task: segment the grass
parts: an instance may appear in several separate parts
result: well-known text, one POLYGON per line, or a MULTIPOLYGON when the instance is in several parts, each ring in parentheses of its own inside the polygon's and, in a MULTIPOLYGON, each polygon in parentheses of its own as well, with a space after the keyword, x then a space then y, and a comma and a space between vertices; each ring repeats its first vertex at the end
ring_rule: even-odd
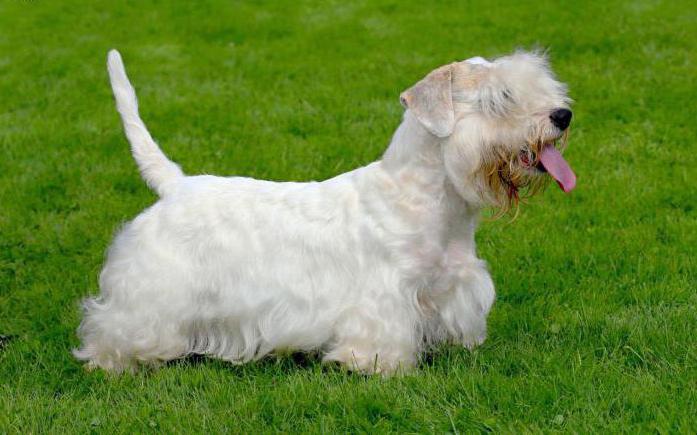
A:
POLYGON ((484 1, 423 3, 392 0, 348 2, 62 2, 6 0, 0 3, 0 336, 0 432, 163 432, 371 431, 428 432, 525 431, 693 432, 697 430, 697 182, 697 141, 694 79, 697 75, 697 11, 688 1, 502 2, 495 7, 484 1), (579 175, 579 187, 569 197, 552 188, 523 210, 516 222, 484 222, 478 236, 480 255, 490 263, 498 291, 487 343, 473 352, 446 346, 428 358, 412 376, 384 380, 322 367, 315 357, 270 359, 240 367, 209 359, 177 362, 161 370, 117 377, 85 372, 70 354, 79 320, 78 299, 97 291, 96 278, 108 243, 117 227, 154 201, 136 172, 113 105, 104 66, 107 49, 119 47, 139 94, 144 119, 167 152, 190 173, 232 174, 279 180, 323 179, 379 158, 401 116, 398 93, 438 65, 476 55, 491 56, 534 45, 548 48, 555 69, 577 102, 567 157, 579 175))

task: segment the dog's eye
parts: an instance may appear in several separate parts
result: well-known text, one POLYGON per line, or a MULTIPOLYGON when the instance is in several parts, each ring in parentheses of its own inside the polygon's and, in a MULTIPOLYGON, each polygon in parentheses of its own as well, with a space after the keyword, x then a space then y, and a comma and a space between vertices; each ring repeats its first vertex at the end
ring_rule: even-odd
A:
POLYGON ((501 91, 482 92, 479 99, 478 104, 481 111, 488 115, 498 117, 504 117, 512 108, 515 103, 512 92, 509 90, 505 89, 501 91))

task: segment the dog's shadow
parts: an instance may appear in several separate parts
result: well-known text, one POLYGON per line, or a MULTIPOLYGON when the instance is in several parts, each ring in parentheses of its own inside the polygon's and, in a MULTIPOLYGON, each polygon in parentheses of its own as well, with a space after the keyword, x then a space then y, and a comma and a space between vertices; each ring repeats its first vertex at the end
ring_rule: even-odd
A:
POLYGON ((179 359, 166 362, 163 367, 208 367, 232 372, 241 376, 246 375, 251 371, 258 372, 267 372, 288 373, 298 371, 311 371, 318 370, 324 372, 330 372, 343 371, 338 364, 322 362, 319 353, 293 352, 293 353, 277 355, 268 355, 256 361, 252 361, 245 363, 237 363, 223 360, 203 354, 191 354, 179 359))
MULTIPOLYGON (((191 354, 185 357, 164 363, 163 367, 172 367, 189 368, 204 367, 216 370, 231 372, 237 376, 244 377, 256 373, 262 373, 289 374, 295 372, 318 372, 323 374, 348 375, 371 378, 370 374, 352 371, 337 362, 329 361, 323 361, 319 352, 291 352, 293 353, 273 354, 267 355, 257 360, 244 363, 237 363, 224 360, 203 354, 191 354)), ((423 370, 436 369, 441 366, 440 359, 450 360, 458 351, 448 346, 440 346, 422 354, 415 370, 423 370)))

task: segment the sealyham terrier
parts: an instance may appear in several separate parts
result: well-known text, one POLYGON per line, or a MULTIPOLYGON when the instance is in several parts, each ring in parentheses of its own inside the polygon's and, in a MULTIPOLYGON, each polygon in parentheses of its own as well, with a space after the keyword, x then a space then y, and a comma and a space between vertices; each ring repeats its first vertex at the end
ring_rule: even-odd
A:
POLYGON ((324 361, 335 361, 360 372, 388 374, 415 366, 424 350, 444 340, 470 348, 486 339, 486 318, 495 298, 494 286, 485 262, 476 256, 474 235, 481 208, 493 207, 504 213, 518 205, 520 199, 538 191, 551 176, 566 193, 575 187, 575 175, 560 153, 572 115, 565 85, 556 80, 544 55, 520 52, 491 61, 478 57, 439 67, 399 96, 405 114, 381 160, 321 182, 272 182, 240 177, 188 176, 160 150, 139 116, 136 96, 117 50, 108 53, 108 70, 117 106, 140 173, 160 199, 121 229, 110 247, 99 279, 100 295, 84 301, 84 317, 78 331, 82 344, 73 354, 89 366, 119 372, 201 353, 239 364, 284 351, 320 351, 324 361))

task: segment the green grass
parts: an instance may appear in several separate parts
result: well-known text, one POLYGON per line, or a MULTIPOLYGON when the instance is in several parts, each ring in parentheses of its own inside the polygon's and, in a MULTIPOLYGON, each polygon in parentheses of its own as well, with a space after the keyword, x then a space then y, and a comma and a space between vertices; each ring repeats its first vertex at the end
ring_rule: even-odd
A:
POLYGON ((394 0, 347 2, 179 2, 63 2, 0 0, 0 335, 13 336, 0 343, 0 432, 267 431, 387 431, 414 432, 529 431, 694 432, 697 428, 697 132, 696 128, 697 10, 690 1, 504 2, 409 2, 394 0), (113 231, 155 200, 136 172, 114 108, 104 66, 107 49, 120 48, 140 98, 143 118, 163 147, 189 173, 231 174, 278 180, 323 179, 379 158, 401 117, 398 93, 438 65, 476 55, 492 56, 535 45, 548 48, 555 69, 577 102, 567 158, 580 176, 577 190, 568 197, 551 188, 524 210, 517 221, 484 222, 478 236, 480 254, 489 261, 499 293, 491 315, 489 341, 473 352, 447 346, 430 356, 411 376, 388 379, 359 376, 323 366, 314 357, 270 359, 240 367, 212 360, 178 362, 158 371, 115 377, 85 372, 70 354, 79 320, 78 299, 97 291, 96 278, 113 231))

